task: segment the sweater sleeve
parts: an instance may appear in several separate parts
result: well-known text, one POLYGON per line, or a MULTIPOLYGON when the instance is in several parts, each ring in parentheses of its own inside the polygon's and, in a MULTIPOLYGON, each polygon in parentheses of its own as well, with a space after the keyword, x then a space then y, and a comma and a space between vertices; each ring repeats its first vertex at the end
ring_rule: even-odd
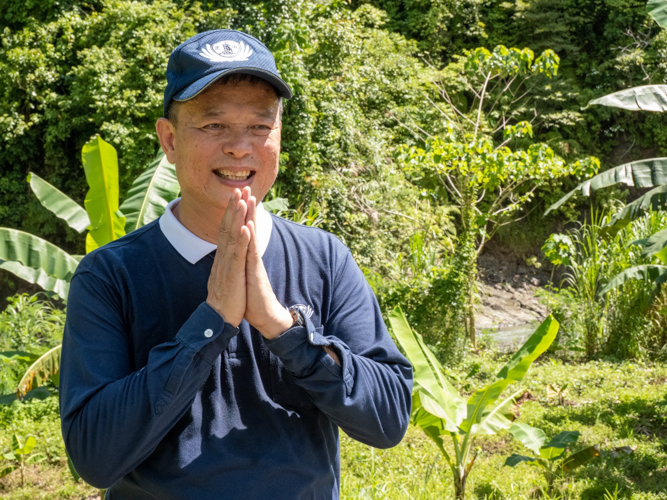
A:
POLYGON ((149 353, 147 365, 137 370, 133 367, 131 335, 122 315, 122 301, 118 292, 101 279, 89 272, 75 274, 71 282, 63 341, 60 382, 60 408, 62 432, 67 450, 77 471, 84 480, 98 488, 107 488, 146 459, 192 404, 196 394, 210 374, 214 361, 228 345, 230 339, 238 333, 238 329, 224 322, 218 313, 204 302, 193 312, 172 341, 155 346, 149 353))
POLYGON ((410 364, 399 352, 385 327, 377 301, 363 274, 347 250, 345 258, 336 275, 330 312, 322 328, 316 328, 308 318, 305 326, 295 326, 276 339, 266 341, 269 349, 280 358, 300 386, 306 390, 315 405, 351 437, 374 447, 385 448, 398 444, 407 430, 411 409, 412 369, 410 364), (339 367, 321 346, 325 345, 335 349, 341 362, 339 367))

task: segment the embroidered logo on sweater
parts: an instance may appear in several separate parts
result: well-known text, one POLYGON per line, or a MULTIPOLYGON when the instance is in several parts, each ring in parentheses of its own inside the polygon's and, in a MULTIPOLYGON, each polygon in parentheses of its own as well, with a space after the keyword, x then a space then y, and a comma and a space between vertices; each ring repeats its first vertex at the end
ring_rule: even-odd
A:
POLYGON ((309 319, 311 318, 314 312, 313 308, 309 305, 300 304, 296 304, 295 307, 299 307, 299 308, 305 316, 309 319))

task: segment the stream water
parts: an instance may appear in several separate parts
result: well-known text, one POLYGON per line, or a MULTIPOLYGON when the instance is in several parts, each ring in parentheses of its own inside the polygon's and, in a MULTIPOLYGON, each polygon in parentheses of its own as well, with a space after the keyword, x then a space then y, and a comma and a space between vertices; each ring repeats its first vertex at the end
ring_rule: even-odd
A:
POLYGON ((529 323, 493 329, 485 329, 479 334, 481 339, 485 340, 496 346, 503 351, 515 351, 528 339, 539 325, 539 322, 529 323))

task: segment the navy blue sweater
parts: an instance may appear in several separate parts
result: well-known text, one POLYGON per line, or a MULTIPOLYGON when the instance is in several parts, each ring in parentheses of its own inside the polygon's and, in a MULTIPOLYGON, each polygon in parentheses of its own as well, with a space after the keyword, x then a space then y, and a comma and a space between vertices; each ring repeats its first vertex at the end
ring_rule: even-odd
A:
POLYGON ((340 480, 338 426, 358 441, 382 448, 397 444, 405 433, 410 416, 412 373, 409 362, 401 355, 388 334, 374 296, 346 246, 325 231, 298 225, 273 216, 273 230, 263 260, 276 297, 283 305, 304 304, 313 312, 305 327, 296 326, 270 342, 243 320, 238 329, 228 324, 205 303, 214 253, 191 265, 168 242, 156 221, 85 256, 71 281, 62 352, 60 398, 63 435, 68 452, 80 476, 95 487, 109 488, 109 499, 338 499, 340 480), (339 367, 321 346, 329 345, 340 355, 339 367))

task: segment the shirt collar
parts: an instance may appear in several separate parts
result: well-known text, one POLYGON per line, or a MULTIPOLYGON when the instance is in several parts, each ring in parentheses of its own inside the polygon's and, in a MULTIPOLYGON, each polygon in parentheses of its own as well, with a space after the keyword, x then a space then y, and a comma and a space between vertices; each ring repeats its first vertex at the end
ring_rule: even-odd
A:
MULTIPOLYGON (((159 218, 159 226, 165 237, 178 253, 190 263, 195 264, 204 257, 217 249, 217 245, 201 239, 185 227, 173 214, 172 210, 180 201, 179 197, 168 204, 163 215, 159 218)), ((262 202, 257 206, 256 223, 256 231, 260 256, 264 254, 268 245, 272 230, 273 222, 271 216, 263 207, 262 202)))

